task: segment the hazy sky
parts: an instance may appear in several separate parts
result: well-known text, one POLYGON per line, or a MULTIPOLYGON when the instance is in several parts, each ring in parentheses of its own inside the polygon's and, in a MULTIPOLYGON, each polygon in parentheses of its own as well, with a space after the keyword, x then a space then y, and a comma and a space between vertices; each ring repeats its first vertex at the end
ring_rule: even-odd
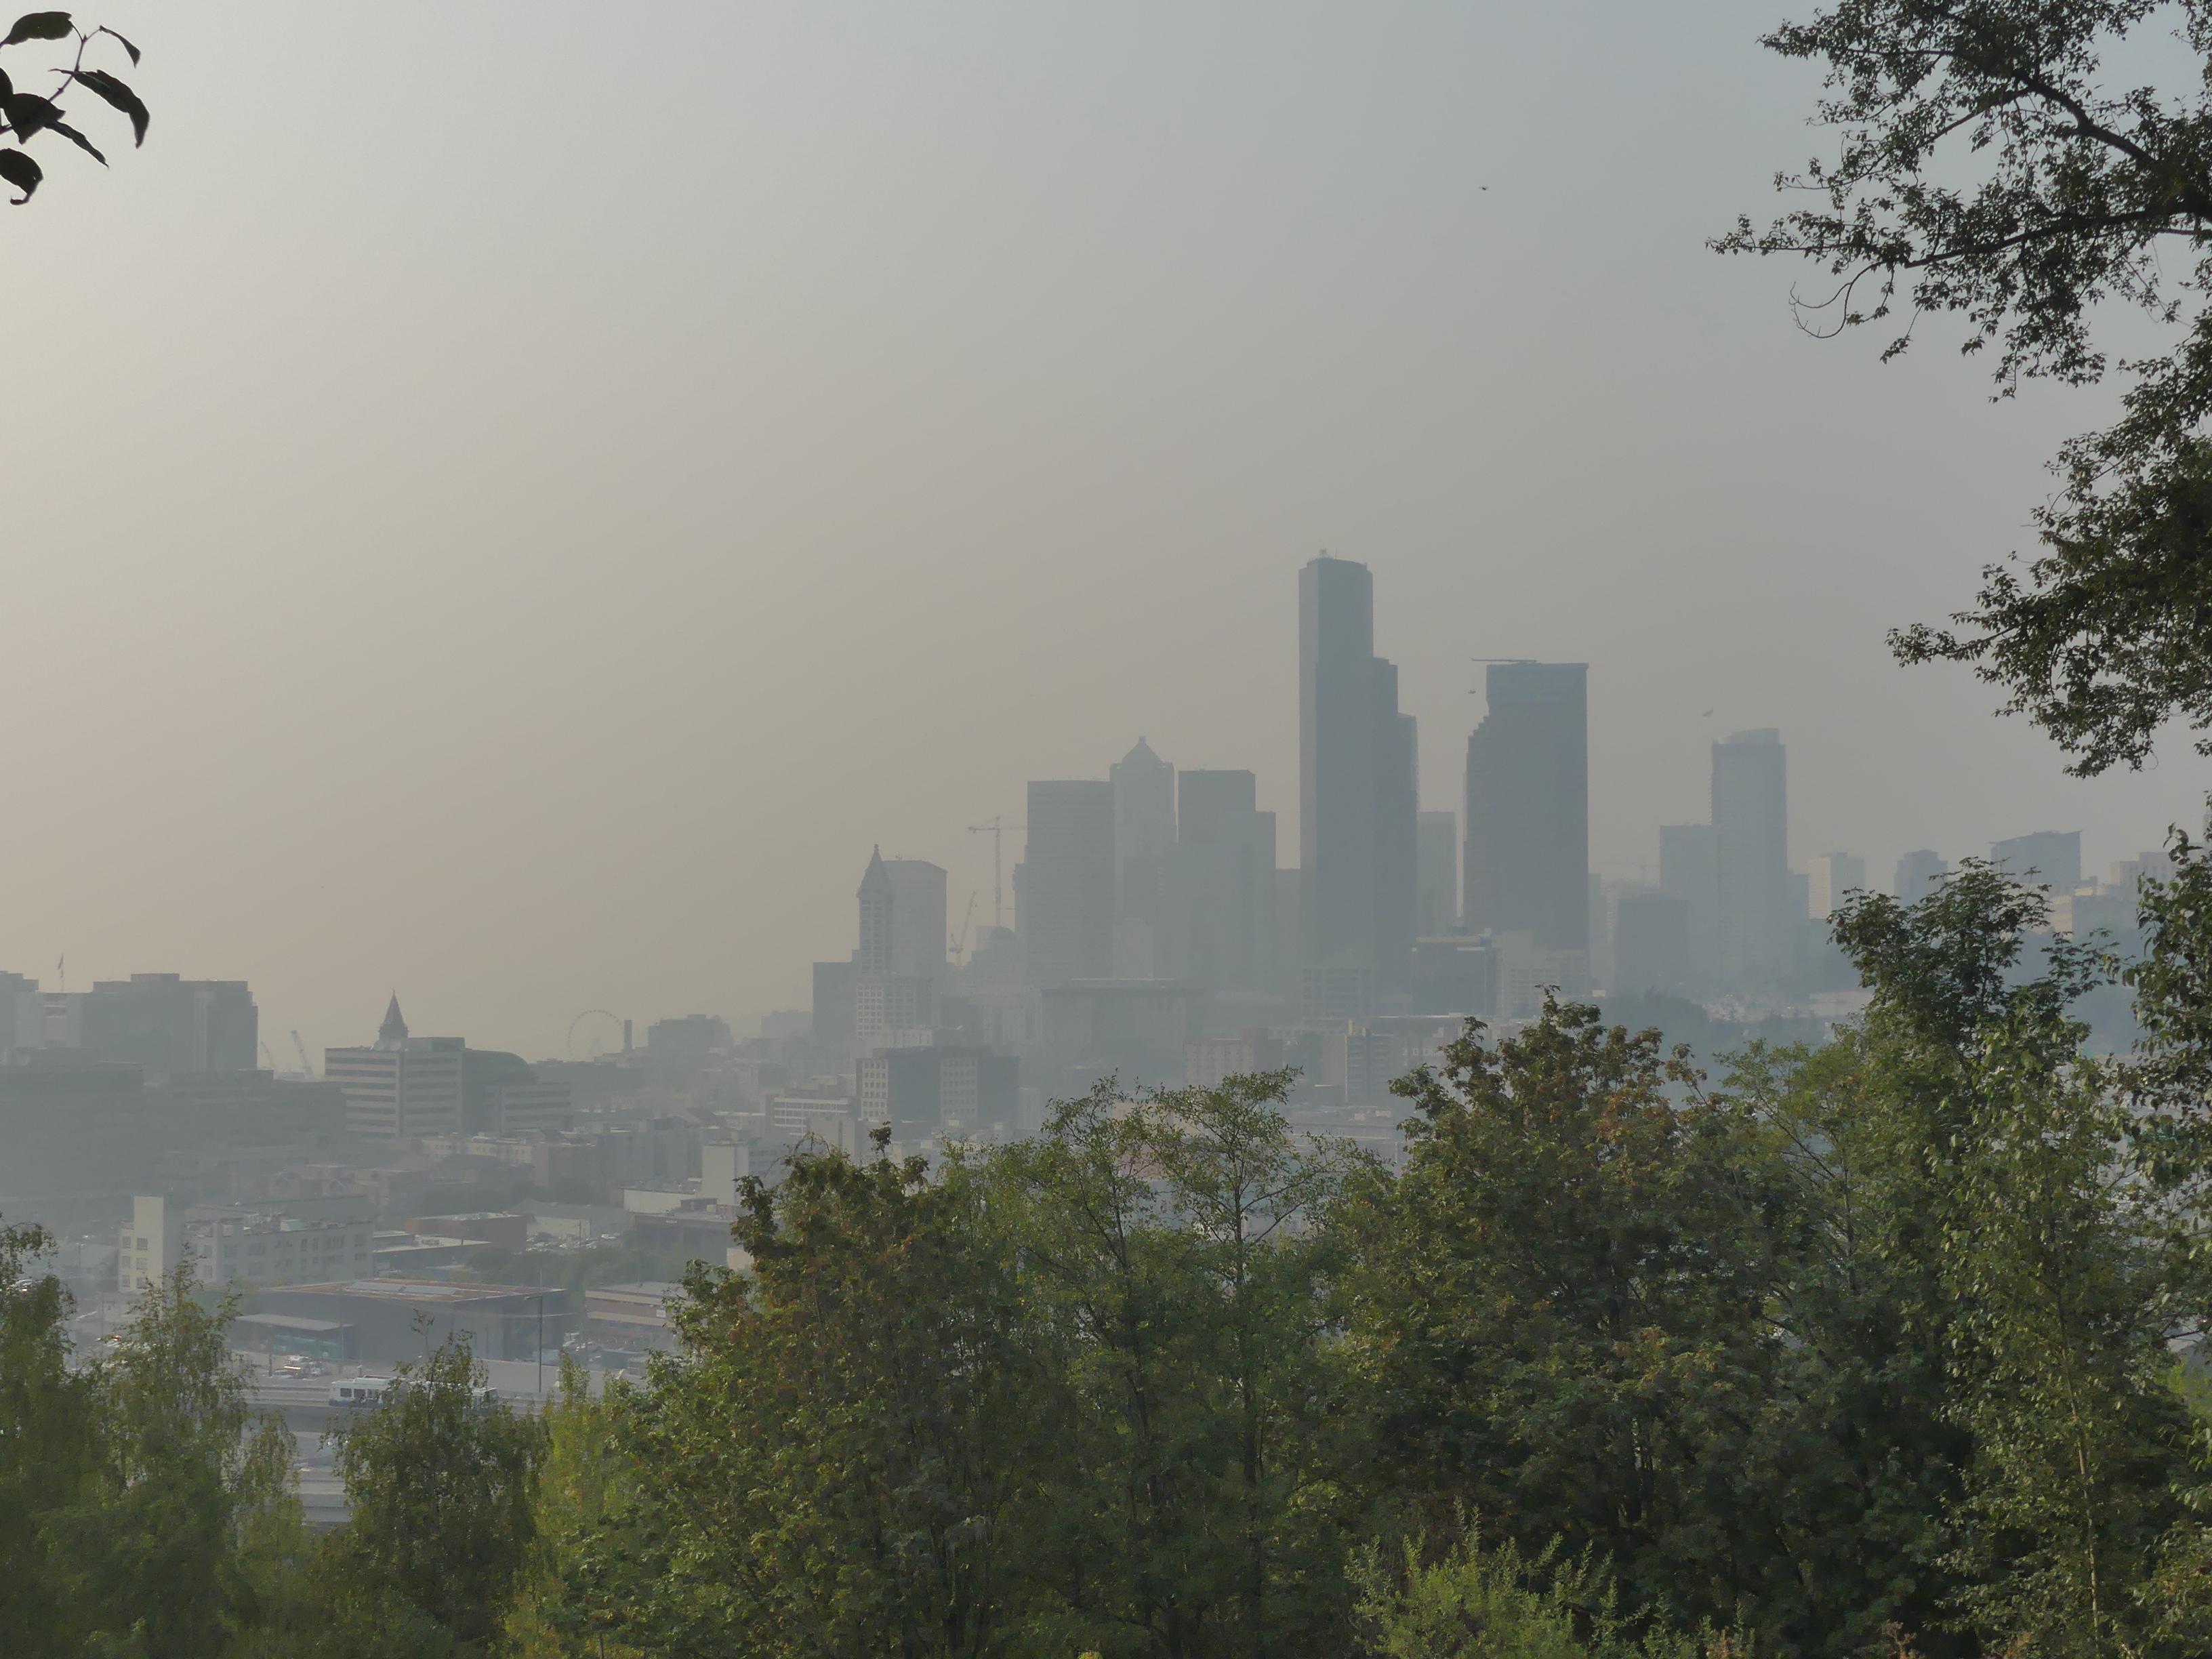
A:
MULTIPOLYGON (((115 3, 91 12, 138 40, 153 131, 108 173, 48 142, 46 191, 0 219, 8 373, 0 400, 0 690, 9 707, 0 966, 71 981, 152 969, 252 980, 274 1046, 367 1040, 396 984, 416 1030, 553 1054, 579 1009, 653 1017, 804 1004, 808 962, 851 949, 854 890, 870 848, 941 861, 988 920, 989 846, 964 826, 1019 810, 1027 777, 1097 775, 1141 733, 1177 764, 1254 768, 1295 861, 1295 570, 1321 547, 1372 565, 1380 641, 1421 724, 1425 805, 1455 805, 1479 654, 1589 659, 1595 860, 1615 875, 1656 860, 1656 824, 1704 817, 1711 738, 1774 724, 1790 745, 1793 852, 1978 851, 1995 836, 2078 826, 2098 868, 2199 812, 2212 769, 2176 743, 2157 771, 2085 784, 1962 672, 1892 666, 1881 634, 1970 599, 1978 565, 2021 545, 2047 452, 2103 405, 2048 389, 1997 407, 1941 328, 1887 368, 1871 339, 1819 345, 1792 329, 1784 264, 1721 261, 1701 246, 1808 150, 1809 77, 1753 44, 1790 3, 1025 5, 115 3)), ((81 95, 71 118, 112 142, 121 120, 81 95)))

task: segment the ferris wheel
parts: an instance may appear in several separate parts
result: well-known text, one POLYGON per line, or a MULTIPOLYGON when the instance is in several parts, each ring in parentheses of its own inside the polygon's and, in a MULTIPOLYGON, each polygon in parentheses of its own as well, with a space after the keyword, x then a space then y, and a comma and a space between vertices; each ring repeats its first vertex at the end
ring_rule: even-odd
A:
POLYGON ((623 1049, 624 1022, 611 1012, 598 1008, 584 1011, 573 1019, 568 1030, 566 1046, 568 1058, 572 1060, 591 1060, 623 1049))

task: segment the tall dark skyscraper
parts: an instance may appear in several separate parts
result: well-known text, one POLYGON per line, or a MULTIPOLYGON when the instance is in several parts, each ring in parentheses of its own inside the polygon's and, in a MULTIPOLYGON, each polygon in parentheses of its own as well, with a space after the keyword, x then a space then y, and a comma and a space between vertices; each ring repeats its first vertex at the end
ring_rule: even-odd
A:
POLYGON ((1464 896, 1466 925, 1470 932, 1528 933, 1544 951, 1587 953, 1590 939, 1586 665, 1518 662, 1490 664, 1486 673, 1487 713, 1469 738, 1468 751, 1464 896))
POLYGON ((1019 875, 1018 922, 1029 979, 1041 987, 1111 975, 1115 898, 1114 786, 1107 781, 1031 781, 1027 788, 1026 848, 1019 875))
POLYGON ((1711 805, 1716 856, 1717 927, 1719 974, 1723 988, 1740 991, 1768 989, 1793 969, 1796 923, 1806 914, 1802 903, 1793 906, 1787 855, 1786 752, 1777 731, 1768 728, 1738 732, 1712 745, 1711 805))
POLYGON ((1176 839, 1176 768, 1161 759, 1141 736, 1133 747, 1109 770, 1114 800, 1116 912, 1113 971, 1117 976, 1149 977, 1165 972, 1169 868, 1176 839))
POLYGON ((1416 899, 1416 938, 1422 939, 1442 937, 1459 932, 1461 912, 1459 899, 1462 858, 1456 813, 1447 811, 1423 811, 1419 814, 1416 899))
POLYGON ((1685 965, 1681 976, 1681 988, 1701 992, 1714 988, 1718 980, 1717 910, 1717 858, 1714 830, 1710 823, 1663 825, 1660 831, 1661 889, 1684 906, 1685 965))
POLYGON ((1372 577, 1364 564, 1322 556, 1308 562, 1300 572, 1300 845, 1306 915, 1303 944, 1309 965, 1370 968, 1383 985, 1401 985, 1409 971, 1415 908, 1418 788, 1414 720, 1399 711, 1396 667, 1374 654, 1372 577))
POLYGON ((1180 804, 1171 900, 1172 975, 1190 983, 1216 991, 1255 991, 1264 988, 1274 942, 1275 815, 1257 810, 1255 775, 1246 770, 1184 769, 1177 778, 1180 804))

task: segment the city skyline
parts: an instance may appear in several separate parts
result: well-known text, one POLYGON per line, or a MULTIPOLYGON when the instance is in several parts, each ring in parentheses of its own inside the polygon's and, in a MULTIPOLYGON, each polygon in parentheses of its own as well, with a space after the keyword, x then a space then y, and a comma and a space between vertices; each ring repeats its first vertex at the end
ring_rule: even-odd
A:
POLYGON ((20 629, 0 667, 21 787, 70 786, 10 824, 0 968, 85 982, 155 968, 264 986, 269 1027, 350 1043, 397 982, 426 1025, 549 1054, 580 1009, 763 1011, 805 1002, 805 963, 835 955, 868 847, 944 866, 953 906, 990 909, 989 818, 1020 819, 1026 779, 1097 775, 1141 733, 1176 767, 1252 770, 1285 866, 1299 859, 1289 572, 1323 545, 1377 572, 1376 636, 1420 729, 1424 808, 1455 810, 1480 656, 1589 662, 1592 864, 1620 878, 1656 863, 1655 825, 1703 819, 1712 739, 1771 725, 1791 750, 1795 856, 1841 848, 1885 873, 1904 853, 2079 827, 2095 865, 2200 818, 2212 769, 2175 741, 2156 770, 2083 782, 1963 670, 1897 668, 1883 634, 1969 603, 1979 566, 2029 549, 2045 457, 2116 395, 2033 384, 1996 409, 1936 319, 1895 364, 1790 329, 1787 271, 1705 249, 1805 143, 1802 90, 1755 44, 1771 6, 1413 10, 1383 26, 1335 8, 1130 9, 1093 19, 861 6, 848 20, 713 7, 684 10, 682 61, 646 68, 610 44, 600 12, 554 0, 516 33, 491 12, 447 18, 453 51, 525 68, 368 147, 397 88, 419 86, 416 40, 253 0, 182 39, 151 0, 122 0, 103 20, 163 43, 141 77, 162 136, 87 190, 58 178, 0 250, 0 272, 28 316, 17 372, 54 398, 2 411, 20 629), (548 167, 531 132, 548 94, 621 104, 585 175, 548 167), (1620 216, 1601 226, 1572 207, 1626 170, 1620 216), (281 107, 176 94, 234 83, 268 88, 281 107), (586 231, 580 190, 615 218, 586 231))
MULTIPOLYGON (((1097 763, 1091 775, 1030 781, 1015 786, 1027 793, 1030 821, 1062 822, 1072 801, 1086 827, 1085 845, 1097 866, 1085 893, 1072 901, 1088 918, 1079 928, 1091 942, 1073 946, 1089 976, 1106 977, 1141 965, 1131 953, 1131 921, 1125 891, 1133 854, 1139 868, 1160 853, 1162 830, 1172 840, 1175 823, 1174 798, 1178 780, 1248 779, 1233 788, 1249 795, 1249 810, 1266 820, 1277 874, 1293 877, 1299 869, 1297 823, 1298 769, 1273 779, 1254 769, 1194 769, 1163 757, 1143 733, 1120 760, 1097 763), (1279 830, 1267 802, 1286 798, 1291 807, 1279 830), (1039 788, 1062 805, 1054 811, 1038 811, 1039 788), (1135 793, 1139 824, 1132 823, 1132 779, 1135 793)), ((895 882, 902 890, 916 884, 932 914, 943 909, 948 929, 963 919, 971 941, 988 923, 993 908, 988 850, 965 826, 953 826, 940 842, 921 840, 945 859, 943 866, 915 854, 902 844, 896 855, 885 855, 881 841, 872 842, 860 893, 862 945, 854 951, 854 967, 861 968, 861 951, 868 949, 871 884, 895 882)), ((1796 886, 1779 896, 1769 895, 1769 920, 1756 926, 1771 930, 1799 899, 1820 890, 1818 864, 1838 856, 1864 872, 1871 889, 1890 892, 1906 866, 1924 851, 1910 826, 1893 835, 1904 850, 1896 854, 1832 851, 1820 830, 1801 821, 1794 805, 1796 780, 1793 765, 1787 804, 1778 802, 1786 878, 1796 886)), ((1466 674, 1480 698, 1462 741, 1471 746, 1480 744, 1502 686, 1509 714, 1521 717, 1513 702, 1557 696, 1531 678, 1528 693, 1514 690, 1530 672, 1575 674, 1574 721, 1584 729, 1604 713, 1602 698, 1589 698, 1583 679, 1594 665, 1603 685, 1603 665, 1545 664, 1516 659, 1484 666, 1479 658, 1467 665, 1466 674)), ((2121 835, 2100 845, 2082 830, 2021 829, 1973 844, 1938 848, 1944 867, 1954 866, 1960 856, 2001 857, 2000 842, 2015 842, 2022 849, 2047 849, 2061 843, 2072 848, 2066 871, 2094 880, 2111 865, 2159 845, 2158 834, 2121 835)), ((1650 823, 1644 830, 1650 857, 1607 864, 1592 853, 1589 864, 1594 899, 1600 882, 1626 892, 1667 888, 1664 836, 1694 830, 1710 836, 1721 781, 1717 769, 1697 793, 1706 798, 1706 823, 1675 826, 1650 823)), ((741 1030, 779 1009, 805 1009, 813 1005, 820 986, 809 982, 803 963, 799 971, 781 974, 791 994, 764 1000, 758 1007, 710 1006, 709 994, 625 1012, 641 1022, 704 1012, 726 1016, 741 1030)), ((1448 814, 1453 821, 1459 865, 1475 857, 1470 829, 1468 769, 1463 761, 1455 777, 1440 781, 1431 771, 1419 781, 1418 817, 1428 821, 1448 814)), ((1711 992, 1723 992, 1756 982, 1789 954, 1783 944, 1756 947, 1767 954, 1748 970, 1717 935, 1700 945, 1694 919, 1686 944, 1693 957, 1703 951, 1712 960, 1703 975, 1692 978, 1711 992)), ((1218 966, 1224 959, 1222 945, 1195 945, 1186 918, 1179 933, 1171 926, 1156 938, 1150 920, 1142 933, 1141 960, 1166 977, 1199 959, 1218 966)), ((1364 562, 1323 554, 1305 562, 1363 573, 1352 627, 1353 644, 1374 651, 1378 587, 1387 597, 1389 583, 1387 566, 1379 581, 1364 562)), ((291 1059, 270 1044, 283 1031, 308 1029, 313 1051, 368 1045, 368 1034, 347 1024, 325 1031, 282 1016, 264 1029, 264 1062, 287 1067, 291 1059)), ((1004 872, 1009 924, 1019 926, 1018 884, 1024 860, 1020 817, 1006 817, 1012 845, 1006 850, 1004 872)), ((915 961, 951 945, 957 935, 948 933, 925 944, 916 931, 902 926, 896 950, 901 969, 911 979, 915 961)), ((1710 743, 1714 757, 1769 742, 1778 750, 1788 750, 1787 734, 1768 728, 1752 728, 1710 743)), ((1140 907, 1155 917, 1173 913, 1176 902, 1172 870, 1163 864, 1150 868, 1151 895, 1140 907)), ((1417 713, 1395 708, 1398 665, 1377 654, 1373 659, 1386 675, 1395 719, 1409 732, 1419 725, 1417 713)), ((536 1049, 525 1039, 501 1045, 557 1060, 565 1051, 558 1042, 536 1049)), ((1580 784, 1583 799, 1601 791, 1603 781, 1594 763, 1580 784)), ((1473 921, 1474 890, 1461 879, 1462 921, 1473 921)), ((888 923, 878 927, 876 951, 892 951, 888 923)), ((163 977, 164 974, 147 975, 133 957, 125 969, 133 978, 163 977)), ((386 976, 405 984, 419 981, 421 974, 401 972, 386 976)), ((286 998, 282 985, 263 981, 281 1006, 286 998)), ((540 1012, 544 1025, 565 1027, 572 1014, 557 1020, 540 1012)), ((1056 965, 1046 970, 1049 981, 1069 976, 1056 965)), ((1471 927, 1478 933, 1496 925, 1494 919, 1471 927)), ((33 972, 19 981, 34 986, 40 977, 33 972)), ((1230 948, 1230 956, 1256 948, 1247 945, 1230 948)), ((1297 568, 1285 561, 1284 582, 1297 568)), ((1698 856, 1720 857, 1716 846, 1698 856)), ((2011 860, 2024 868, 2025 853, 2011 860)), ((494 1042, 503 1034, 493 1026, 494 1042)))

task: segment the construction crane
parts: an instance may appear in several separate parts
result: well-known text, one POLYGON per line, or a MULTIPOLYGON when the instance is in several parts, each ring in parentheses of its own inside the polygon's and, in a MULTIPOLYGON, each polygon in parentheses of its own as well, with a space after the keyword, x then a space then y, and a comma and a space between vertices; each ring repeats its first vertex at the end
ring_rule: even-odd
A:
POLYGON ((961 927, 950 939, 951 954, 955 965, 963 964, 968 955, 969 941, 976 895, 972 890, 968 899, 961 927))
POLYGON ((292 1043, 298 1059, 303 1078, 313 1079, 316 1074, 299 1032, 295 1029, 289 1032, 292 1043))
POLYGON ((1021 830, 1024 826, 1019 823, 1010 823, 996 817, 988 823, 968 826, 970 833, 992 835, 994 842, 994 927, 1001 930, 1004 927, 1003 886, 1003 835, 1008 830, 1021 830))

